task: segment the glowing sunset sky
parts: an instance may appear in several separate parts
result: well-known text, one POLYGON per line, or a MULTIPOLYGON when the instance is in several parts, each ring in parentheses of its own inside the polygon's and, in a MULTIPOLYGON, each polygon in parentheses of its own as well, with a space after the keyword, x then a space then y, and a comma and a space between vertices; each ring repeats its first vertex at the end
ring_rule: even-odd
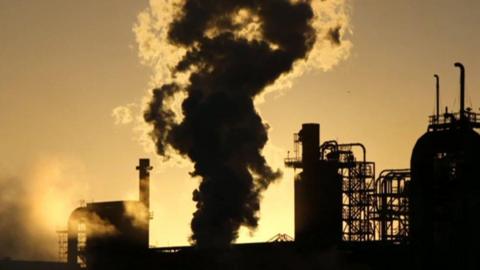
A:
MULTIPOLYGON (((56 256, 55 230, 66 226, 69 213, 82 200, 93 201, 137 199, 137 172, 135 168, 140 157, 150 157, 153 163, 151 204, 154 213, 150 243, 158 246, 185 245, 190 234, 189 222, 195 208, 190 195, 199 182, 188 177, 190 167, 165 165, 154 153, 147 152, 139 142, 135 124, 117 124, 111 112, 119 106, 127 106, 135 112, 151 85, 152 68, 141 64, 134 28, 139 14, 150 6, 147 0, 126 1, 0 0, 0 151, 3 155, 0 165, 0 203, 0 218, 6 216, 8 202, 22 201, 29 210, 28 220, 40 226, 34 230, 45 232, 42 241, 52 241, 47 253, 26 252, 17 256, 32 257, 56 256), (22 185, 21 192, 6 185, 22 185)), ((269 142, 272 146, 265 153, 273 167, 282 166, 283 159, 292 147, 292 136, 304 122, 319 122, 321 126, 321 140, 334 139, 344 142, 362 142, 367 148, 367 158, 377 163, 377 173, 383 169, 409 167, 411 151, 416 140, 427 128, 427 116, 434 112, 434 72, 441 77, 441 104, 456 111, 458 107, 458 70, 452 66, 455 61, 463 62, 466 68, 466 105, 477 110, 480 105, 480 53, 480 2, 473 0, 356 0, 348 4, 351 32, 346 38, 353 44, 348 57, 328 71, 314 70, 294 80, 292 89, 268 94, 257 107, 263 118, 270 125, 269 142)), ((259 229, 251 236, 247 230, 241 232, 240 242, 265 241, 279 232, 293 235, 293 172, 282 167, 285 176, 264 194, 259 229)), ((7 223, 0 221, 0 230, 5 230, 7 223)))

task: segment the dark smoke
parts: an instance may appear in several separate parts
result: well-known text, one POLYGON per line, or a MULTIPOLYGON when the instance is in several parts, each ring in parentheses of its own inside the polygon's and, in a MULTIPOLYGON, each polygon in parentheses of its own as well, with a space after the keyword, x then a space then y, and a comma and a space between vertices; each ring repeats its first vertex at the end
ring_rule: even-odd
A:
POLYGON ((169 31, 169 41, 176 46, 188 49, 187 53, 171 72, 191 71, 188 85, 167 84, 153 90, 153 98, 144 116, 145 120, 154 126, 152 134, 159 154, 167 157, 167 149, 171 147, 181 154, 189 157, 195 165, 192 175, 201 177, 200 187, 192 194, 197 207, 191 223, 193 244, 203 247, 223 247, 237 239, 239 226, 245 226, 252 229, 257 227, 261 193, 273 181, 281 175, 281 171, 272 171, 261 152, 267 141, 268 126, 263 123, 254 106, 254 98, 281 75, 290 71, 296 60, 305 59, 315 42, 316 34, 311 24, 314 15, 309 1, 268 0, 185 0, 180 17, 171 23, 169 31), (241 26, 229 19, 241 9, 246 9, 257 15, 261 24, 261 39, 248 40, 235 34, 241 26), (175 123, 175 113, 169 106, 168 100, 181 91, 188 94, 182 105, 184 118, 181 123, 175 123), (206 33, 214 29, 217 34, 213 36, 206 33))

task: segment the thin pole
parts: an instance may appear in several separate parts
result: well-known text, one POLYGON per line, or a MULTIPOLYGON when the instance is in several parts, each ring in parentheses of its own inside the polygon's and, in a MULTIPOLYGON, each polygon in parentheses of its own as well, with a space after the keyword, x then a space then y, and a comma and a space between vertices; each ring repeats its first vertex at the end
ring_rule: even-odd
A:
POLYGON ((434 76, 436 79, 436 119, 438 122, 439 118, 439 114, 440 100, 440 95, 439 76, 436 74, 434 74, 434 76))
POLYGON ((460 68, 460 118, 462 119, 464 118, 465 106, 465 69, 462 63, 457 62, 453 65, 456 67, 460 68))

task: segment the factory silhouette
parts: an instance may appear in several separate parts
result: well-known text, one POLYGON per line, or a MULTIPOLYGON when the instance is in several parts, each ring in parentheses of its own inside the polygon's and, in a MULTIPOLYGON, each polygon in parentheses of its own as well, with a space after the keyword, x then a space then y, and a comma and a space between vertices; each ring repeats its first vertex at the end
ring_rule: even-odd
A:
POLYGON ((480 269, 479 238, 476 225, 480 208, 480 183, 477 176, 480 148, 480 135, 474 130, 480 127, 480 115, 465 107, 465 71, 462 64, 454 63, 460 69, 460 112, 439 111, 439 77, 435 75, 437 86, 436 114, 429 117, 427 132, 419 138, 412 151, 411 168, 384 170, 376 178, 375 163, 368 160, 366 147, 360 143, 344 143, 331 140, 321 141, 319 124, 311 123, 303 124, 301 130, 294 135, 294 152, 285 159, 286 166, 299 170, 294 183, 295 225, 295 238, 280 234, 265 243, 233 244, 227 247, 207 247, 195 246, 149 248, 149 173, 152 168, 148 159, 141 159, 137 168, 139 172, 139 200, 88 203, 74 210, 68 221, 68 230, 60 232, 59 251, 62 262, 30 262, 7 259, 0 261, 0 269, 90 269, 94 270, 123 269, 410 269, 480 269))

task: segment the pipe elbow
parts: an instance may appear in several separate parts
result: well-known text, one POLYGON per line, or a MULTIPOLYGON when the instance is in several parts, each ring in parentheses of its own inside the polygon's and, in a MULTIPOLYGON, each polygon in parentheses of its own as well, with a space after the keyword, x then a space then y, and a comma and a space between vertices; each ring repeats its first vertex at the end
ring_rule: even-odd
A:
POLYGON ((463 72, 464 68, 464 65, 463 64, 459 62, 455 62, 454 65, 454 66, 460 68, 463 72))

